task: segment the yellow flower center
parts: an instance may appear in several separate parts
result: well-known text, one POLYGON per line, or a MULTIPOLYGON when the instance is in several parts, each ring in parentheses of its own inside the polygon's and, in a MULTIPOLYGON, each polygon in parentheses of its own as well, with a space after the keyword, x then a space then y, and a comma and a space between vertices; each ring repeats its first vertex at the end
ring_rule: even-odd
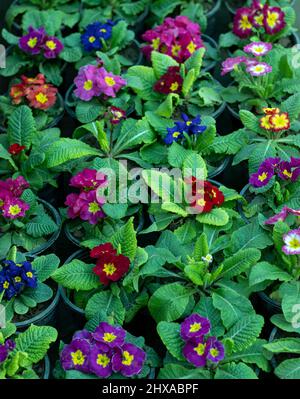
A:
POLYGON ((27 277, 32 278, 33 277, 33 273, 31 272, 27 272, 26 275, 27 277))
POLYGON ((112 342, 117 338, 115 334, 106 332, 103 337, 104 341, 108 342, 112 342))
POLYGON ((266 116, 261 118, 261 126, 266 129, 272 129, 272 126, 270 122, 271 115, 266 115, 266 116))
POLYGON ((272 121, 273 125, 278 129, 283 129, 288 127, 289 121, 286 115, 284 114, 280 115, 277 115, 273 116, 272 121))
POLYGON ((194 42, 192 41, 188 44, 187 48, 190 53, 191 54, 195 52, 196 48, 196 46, 194 42))
POLYGON ((261 182, 265 181, 266 180, 268 176, 268 172, 263 172, 262 174, 258 176, 258 180, 261 182))
POLYGON ((260 45, 261 46, 254 46, 253 49, 256 53, 260 53, 260 54, 264 52, 264 47, 260 45))
POLYGON ((98 203, 96 202, 91 202, 89 205, 89 209, 88 207, 89 212, 93 214, 97 213, 100 209, 100 207, 98 203))
POLYGON ((104 264, 104 266, 103 270, 106 274, 107 275, 113 275, 117 269, 114 264, 110 263, 106 263, 108 264, 104 264))
POLYGON ((78 350, 75 352, 71 352, 71 356, 73 364, 76 365, 83 365, 85 361, 85 357, 82 351, 78 350))
POLYGON ((50 41, 46 41, 46 46, 51 50, 55 50, 57 46, 55 42, 52 40, 48 40, 50 41))
POLYGON ((181 133, 179 132, 174 132, 172 136, 175 138, 178 138, 179 137, 181 133))
POLYGON ((279 18, 279 14, 276 12, 268 12, 267 20, 267 24, 272 28, 274 28, 275 27, 277 23, 279 18))
POLYGON ((107 367, 110 362, 110 360, 108 356, 104 354, 98 354, 97 359, 96 361, 98 365, 102 366, 103 368, 107 367))
POLYGON ((300 240, 294 237, 289 243, 288 245, 293 249, 297 249, 300 248, 300 240))
POLYGON ((160 42, 160 38, 155 38, 157 39, 153 39, 152 42, 152 47, 155 51, 156 50, 159 48, 160 42))
POLYGON ((201 328, 202 327, 201 323, 195 323, 197 322, 193 323, 194 324, 190 325, 190 328, 189 332, 198 332, 201 328))
POLYGON ((240 21, 239 22, 240 28, 243 30, 247 30, 252 28, 252 24, 251 24, 247 15, 243 15, 240 21))
POLYGON ((262 65, 258 65, 254 67, 254 71, 258 73, 263 72, 265 69, 266 68, 262 65))
POLYGON ((173 82, 170 87, 171 92, 172 91, 176 91, 177 90, 179 86, 178 82, 173 82))
POLYGON ((89 41, 90 43, 94 43, 96 39, 95 36, 91 36, 90 38, 89 36, 89 41))
POLYGON ((3 284, 4 289, 8 289, 10 285, 11 284, 7 281, 6 280, 3 284))
POLYGON ((48 99, 47 95, 44 94, 44 93, 40 93, 35 96, 35 97, 38 102, 42 104, 43 104, 47 103, 48 99))
POLYGON ((104 28, 100 29, 100 32, 106 33, 108 31, 104 28))
POLYGON ((194 348, 194 351, 200 356, 202 356, 205 352, 206 344, 199 343, 197 347, 194 348))
POLYGON ((104 80, 105 80, 106 84, 111 87, 112 85, 113 87, 116 83, 113 77, 106 76, 104 80))
POLYGON ((257 24, 261 26, 263 25, 263 21, 264 17, 262 13, 261 15, 255 16, 254 18, 257 24))
POLYGON ((132 363, 134 359, 134 355, 131 355, 128 351, 124 351, 123 353, 123 357, 122 364, 127 365, 125 366, 130 366, 132 363))
POLYGON ((203 198, 201 200, 200 198, 197 202, 197 205, 200 206, 205 206, 206 202, 203 198))
POLYGON ((218 349, 214 348, 212 348, 211 350, 210 348, 210 353, 214 358, 218 356, 219 354, 219 353, 218 349))
POLYGON ((21 214, 21 207, 20 209, 19 205, 15 204, 17 205, 11 205, 9 208, 9 214, 14 216, 19 214, 20 212, 21 214))
POLYGON ((83 86, 86 91, 88 91, 92 89, 93 87, 93 81, 91 80, 87 80, 86 82, 85 80, 84 86, 83 86))
POLYGON ((33 37, 35 38, 30 38, 27 43, 30 48, 34 48, 36 45, 38 40, 37 37, 33 37))
POLYGON ((15 282, 17 282, 17 283, 22 281, 21 277, 17 276, 16 278, 15 276, 15 282))
POLYGON ((178 55, 180 50, 181 50, 181 46, 177 44, 176 44, 172 46, 172 55, 176 56, 178 55))

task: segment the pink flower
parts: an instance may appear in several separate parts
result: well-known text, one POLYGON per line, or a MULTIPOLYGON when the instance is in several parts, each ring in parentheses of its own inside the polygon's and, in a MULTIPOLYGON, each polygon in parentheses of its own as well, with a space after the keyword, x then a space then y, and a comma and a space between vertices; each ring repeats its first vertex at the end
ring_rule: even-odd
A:
POLYGON ((77 203, 80 207, 80 219, 87 221, 91 224, 98 224, 99 220, 105 217, 105 213, 103 211, 101 207, 105 202, 105 200, 103 197, 102 199, 97 196, 96 190, 92 191, 86 192, 81 193, 78 198, 77 203))
POLYGON ((295 210, 286 206, 284 206, 281 211, 277 214, 271 217, 264 222, 264 224, 269 225, 273 225, 277 223, 279 221, 285 221, 285 220, 289 215, 290 214, 295 215, 300 217, 300 210, 295 210))
POLYGON ((256 77, 265 75, 272 72, 272 66, 264 62, 256 62, 258 63, 254 63, 251 65, 247 66, 246 71, 251 74, 251 75, 256 77))
POLYGON ((74 80, 76 87, 74 91, 74 95, 84 101, 90 101, 94 96, 98 96, 102 93, 97 84, 96 79, 98 67, 94 65, 87 65, 80 68, 79 72, 77 76, 74 80))
POLYGON ((85 168, 80 172, 76 175, 71 178, 70 182, 70 186, 79 188, 84 190, 87 191, 95 189, 99 187, 105 187, 107 183, 107 176, 101 173, 98 173, 95 169, 91 169, 85 168))
POLYGON ((96 79, 97 85, 100 91, 104 94, 110 97, 116 97, 116 93, 124 86, 126 85, 126 81, 119 76, 107 71, 102 67, 97 70, 96 79))
POLYGON ((3 207, 3 216, 10 219, 15 219, 26 216, 25 215, 26 211, 30 208, 29 204, 28 204, 21 200, 16 198, 8 198, 4 204, 3 207))
POLYGON ((282 248, 283 252, 287 255, 295 255, 300 254, 300 229, 296 229, 298 230, 292 230, 283 236, 283 240, 285 244, 282 248))
POLYGON ((237 66, 242 63, 245 63, 247 59, 245 56, 238 56, 240 57, 228 58, 222 63, 222 70, 221 74, 222 76, 234 70, 236 66, 237 66))
POLYGON ((0 189, 7 191, 13 196, 16 197, 20 197, 23 193, 25 189, 29 188, 29 183, 25 180, 23 176, 20 176, 15 179, 9 178, 4 181, 0 181, 0 189))
POLYGON ((66 198, 65 205, 69 206, 68 207, 67 213, 69 218, 72 219, 79 217, 80 213, 80 206, 77 202, 79 197, 79 194, 71 193, 66 198))
POLYGON ((244 47, 244 51, 247 53, 249 53, 257 57, 259 56, 263 56, 270 52, 272 49, 272 45, 271 43, 261 42, 252 42, 244 47))

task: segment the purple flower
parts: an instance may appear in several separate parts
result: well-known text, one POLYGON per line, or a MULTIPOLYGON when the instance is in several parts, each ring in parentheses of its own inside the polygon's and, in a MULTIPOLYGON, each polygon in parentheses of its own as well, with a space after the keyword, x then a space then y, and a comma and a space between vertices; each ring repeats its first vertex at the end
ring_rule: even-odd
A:
POLYGON ((7 358, 8 356, 8 352, 9 352, 7 347, 4 345, 0 345, 0 364, 4 362, 7 358))
POLYGON ((245 62, 247 58, 244 56, 238 56, 240 57, 228 58, 222 63, 222 70, 221 75, 223 76, 228 73, 234 70, 236 66, 237 66, 240 64, 245 62))
POLYGON ((110 97, 116 97, 116 93, 124 86, 126 85, 126 81, 118 75, 114 75, 113 73, 109 72, 108 72, 102 67, 98 69, 96 78, 99 89, 100 87, 101 93, 102 93, 110 97))
POLYGON ((186 343, 183 349, 183 355, 186 359, 186 360, 192 364, 196 367, 204 367, 206 364, 206 359, 209 348, 205 342, 203 336, 201 337, 197 337, 191 340, 186 343))
POLYGON ((271 72, 272 72, 272 66, 264 62, 258 62, 254 64, 247 66, 246 71, 252 75, 253 76, 257 77, 259 76, 263 76, 271 72))
POLYGON ((97 341, 104 343, 111 348, 120 347, 124 344, 124 342, 126 334, 125 330, 121 327, 115 327, 105 322, 101 322, 99 326, 98 326, 93 334, 93 338, 97 341))
POLYGON ((284 206, 280 212, 272 217, 271 217, 264 222, 264 224, 269 225, 273 225, 277 223, 279 221, 283 221, 287 218, 289 214, 295 215, 300 217, 300 210, 295 210, 286 206, 284 206))
POLYGON ((207 359, 211 360, 211 361, 216 363, 224 359, 225 352, 223 344, 219 341, 218 341, 216 337, 209 337, 206 343, 209 349, 207 355, 207 359))
POLYGON ((97 196, 96 190, 92 191, 86 192, 81 192, 76 203, 80 208, 80 215, 79 215, 81 219, 87 221, 91 224, 97 224, 99 220, 105 217, 105 213, 103 211, 101 207, 105 202, 105 199, 97 196))
POLYGON ((32 55, 35 55, 40 53, 42 44, 43 44, 45 35, 45 31, 43 27, 36 29, 30 26, 28 30, 28 34, 24 36, 19 39, 19 46, 21 50, 32 55))
POLYGON ((16 345, 16 343, 11 339, 7 339, 5 343, 5 347, 6 347, 8 351, 13 351, 15 349, 16 345))
POLYGON ((249 181, 251 185, 257 188, 266 186, 274 175, 274 170, 270 167, 264 166, 260 166, 258 172, 251 175, 249 181))
POLYGON ((196 313, 195 313, 186 318, 181 324, 180 334, 183 340, 188 340, 192 338, 204 336, 204 335, 209 333, 211 326, 210 321, 206 318, 203 317, 196 313))
POLYGON ((95 189, 99 187, 105 187, 107 183, 107 176, 101 173, 99 173, 94 169, 88 169, 86 168, 71 178, 70 182, 70 186, 75 187, 86 190, 91 190, 95 189))
POLYGON ((94 65, 87 65, 80 68, 78 74, 74 80, 76 87, 74 91, 74 95, 84 101, 90 101, 94 96, 98 96, 102 93, 98 86, 96 80, 96 76, 98 69, 98 67, 94 65))
POLYGON ((287 255, 293 255, 300 254, 300 229, 296 229, 298 230, 292 230, 283 236, 283 240, 285 244, 282 248, 283 252, 287 255))
POLYGON ((146 359, 146 354, 143 350, 136 346, 130 343, 126 343, 120 348, 116 348, 115 353, 112 360, 112 367, 114 372, 120 372, 123 376, 130 377, 136 375, 140 373, 143 367, 144 363, 146 359))
POLYGON ((284 180, 288 180, 292 178, 293 175, 291 163, 286 161, 283 161, 279 163, 277 173, 280 178, 284 180))
POLYGON ((83 330, 78 331, 74 333, 73 338, 73 340, 80 339, 85 339, 92 343, 93 340, 92 333, 91 333, 87 330, 83 329, 83 330))
POLYGON ((78 370, 84 372, 89 372, 89 365, 90 345, 88 341, 83 339, 74 339, 70 344, 65 346, 61 353, 60 358, 62 366, 65 370, 69 370, 73 369, 78 370))
POLYGON ((44 54, 45 58, 49 59, 53 59, 57 57, 63 49, 64 47, 61 41, 55 37, 53 36, 47 36, 44 41, 43 47, 44 51, 44 54))
POLYGON ((249 53, 257 57, 259 56, 263 56, 265 55, 272 50, 272 45, 271 43, 263 42, 252 42, 244 47, 244 51, 247 53, 249 53))
POLYGON ((281 160, 279 157, 271 158, 272 157, 268 158, 265 161, 264 160, 260 166, 263 167, 275 169, 279 164, 281 160))
POLYGON ((101 344, 95 344, 92 348, 90 354, 89 361, 90 359, 90 371, 91 371, 99 377, 102 378, 106 378, 112 375, 112 354, 110 349, 107 345, 101 344))
POLYGON ((3 214, 4 218, 15 219, 26 216, 25 215, 26 211, 30 208, 29 204, 28 204, 21 200, 16 198, 9 198, 11 199, 7 199, 7 200, 3 206, 3 214))

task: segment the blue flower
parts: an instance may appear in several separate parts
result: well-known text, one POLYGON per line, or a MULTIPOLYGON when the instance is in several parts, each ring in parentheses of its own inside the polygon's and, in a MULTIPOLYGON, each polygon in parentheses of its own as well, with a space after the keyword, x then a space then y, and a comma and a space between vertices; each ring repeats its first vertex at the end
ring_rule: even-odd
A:
POLYGON ((164 139, 165 143, 169 145, 180 140, 185 136, 183 135, 184 129, 184 124, 183 124, 180 122, 176 122, 174 127, 172 128, 167 128, 167 132, 168 132, 165 138, 164 139))
POLYGON ((36 288, 37 286, 37 279, 34 271, 30 262, 26 261, 22 263, 16 263, 10 260, 3 261, 4 268, 0 272, 0 293, 4 291, 4 298, 10 300, 13 296, 17 296, 25 287, 36 288))
POLYGON ((14 286, 14 284, 10 276, 6 274, 4 270, 3 269, 0 273, 0 292, 1 294, 4 290, 4 299, 10 300, 13 297, 17 295, 18 291, 14 286))
POLYGON ((28 287, 32 288, 36 288, 37 286, 37 280, 35 275, 35 271, 34 271, 30 262, 26 261, 22 263, 22 278, 28 287))
POLYGON ((201 124, 202 121, 200 115, 197 115, 194 119, 190 119, 186 114, 182 113, 181 116, 182 119, 184 124, 184 131, 190 135, 196 135, 205 131, 207 128, 206 126, 202 125, 201 124))
POLYGON ((111 38, 112 34, 112 28, 113 24, 111 21, 107 21, 104 25, 99 22, 95 22, 87 26, 85 32, 81 36, 81 42, 83 46, 85 51, 90 52, 96 50, 100 50, 102 47, 102 43, 101 39, 107 40, 111 38))

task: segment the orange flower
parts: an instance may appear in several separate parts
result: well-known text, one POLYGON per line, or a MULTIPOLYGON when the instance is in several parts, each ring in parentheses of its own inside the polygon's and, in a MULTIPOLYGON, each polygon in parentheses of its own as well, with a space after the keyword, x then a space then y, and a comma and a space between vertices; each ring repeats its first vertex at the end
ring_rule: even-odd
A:
POLYGON ((29 106, 37 109, 46 110, 53 106, 55 104, 57 97, 57 88, 53 87, 53 86, 48 84, 48 85, 37 86, 33 86, 27 89, 26 92, 26 98, 27 98, 29 102, 29 106))
POLYGON ((22 84, 16 84, 12 86, 11 85, 10 93, 9 93, 12 100, 13 104, 20 104, 22 100, 22 96, 23 98, 25 95, 25 86, 22 84))

